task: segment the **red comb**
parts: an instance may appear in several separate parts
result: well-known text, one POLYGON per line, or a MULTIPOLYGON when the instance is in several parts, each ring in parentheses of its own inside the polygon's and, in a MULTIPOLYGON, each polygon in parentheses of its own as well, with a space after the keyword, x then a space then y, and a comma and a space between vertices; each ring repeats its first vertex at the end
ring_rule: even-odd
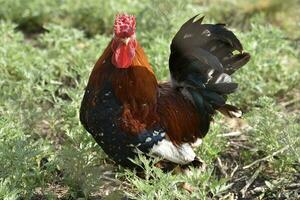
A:
POLYGON ((117 14, 114 24, 114 33, 116 36, 121 38, 128 37, 132 36, 135 32, 136 26, 136 21, 134 16, 132 15, 123 14, 119 14, 118 16, 117 14))

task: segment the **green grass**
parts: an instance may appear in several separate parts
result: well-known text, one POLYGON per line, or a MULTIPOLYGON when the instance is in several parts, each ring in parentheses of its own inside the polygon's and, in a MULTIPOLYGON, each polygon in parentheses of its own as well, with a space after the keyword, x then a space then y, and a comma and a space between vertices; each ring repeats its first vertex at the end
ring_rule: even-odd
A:
POLYGON ((0 0, 0 145, 0 199, 75 199, 79 198, 94 199, 109 195, 106 199, 116 199, 120 191, 128 196, 139 199, 227 199, 243 195, 241 191, 255 171, 260 172, 244 195, 249 198, 258 197, 268 199, 288 198, 293 199, 299 198, 300 156, 300 101, 300 52, 299 48, 300 28, 297 12, 300 8, 296 1, 289 0, 289 7, 277 0, 269 1, 265 4, 261 1, 229 2, 224 0, 208 3, 204 1, 131 1, 127 0, 115 1, 100 1, 92 0, 84 1, 58 0, 50 1, 0 0), (244 120, 231 121, 218 115, 202 145, 196 152, 204 161, 206 165, 202 170, 192 169, 189 175, 181 174, 163 173, 141 156, 136 162, 145 164, 147 180, 139 178, 134 172, 115 167, 88 133, 84 130, 79 121, 79 108, 90 71, 111 37, 113 19, 116 13, 125 11, 137 15, 137 37, 142 44, 159 80, 168 80, 168 65, 169 45, 172 37, 184 21, 195 14, 200 13, 206 16, 205 22, 227 22, 244 44, 244 49, 252 55, 251 61, 235 75, 234 79, 240 83, 240 90, 228 99, 245 110, 244 120), (179 186, 185 181, 195 189, 191 194, 179 186), (221 134, 240 130, 241 136, 225 137, 221 134), (262 158, 261 162, 255 163, 248 168, 244 167, 262 158), (254 189, 263 188, 259 193, 254 189))

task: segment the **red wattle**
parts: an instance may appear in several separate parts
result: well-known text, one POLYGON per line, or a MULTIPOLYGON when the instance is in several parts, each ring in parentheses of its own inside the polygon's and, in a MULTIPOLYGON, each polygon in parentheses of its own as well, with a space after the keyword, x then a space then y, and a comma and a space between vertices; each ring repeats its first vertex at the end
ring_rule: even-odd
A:
POLYGON ((132 63, 132 61, 135 55, 135 44, 131 42, 130 41, 127 45, 123 43, 119 44, 117 48, 114 51, 114 53, 112 59, 112 64, 113 64, 118 68, 128 68, 132 63))

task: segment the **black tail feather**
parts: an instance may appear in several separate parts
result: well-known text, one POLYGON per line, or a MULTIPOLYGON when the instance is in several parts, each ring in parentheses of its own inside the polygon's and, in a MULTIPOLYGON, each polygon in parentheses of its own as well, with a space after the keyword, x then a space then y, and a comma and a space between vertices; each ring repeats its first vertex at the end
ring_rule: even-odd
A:
MULTIPOLYGON (((172 40, 171 49, 171 53, 169 61, 170 70, 173 81, 173 86, 181 88, 186 88, 192 98, 192 100, 199 114, 210 121, 212 115, 217 110, 229 117, 238 117, 241 112, 237 107, 226 104, 227 95, 236 91, 238 84, 233 82, 230 75, 247 63, 250 59, 250 54, 243 52, 243 47, 234 33, 226 28, 224 24, 201 24, 204 17, 197 19, 198 15, 185 22, 172 40)), ((208 130, 207 127, 202 130, 208 130)))
POLYGON ((226 73, 230 75, 232 74, 241 67, 245 65, 250 59, 250 54, 248 53, 240 53, 242 54, 237 54, 232 56, 228 59, 223 62, 225 74, 226 73))
POLYGON ((188 89, 189 93, 190 93, 193 100, 195 106, 200 115, 201 121, 200 131, 204 135, 208 132, 210 124, 211 119, 211 115, 209 113, 212 109, 210 108, 210 104, 209 104, 204 100, 203 96, 198 93, 195 89, 189 88, 188 89))
POLYGON ((235 118, 238 117, 238 118, 242 116, 242 111, 238 108, 232 105, 226 104, 224 105, 219 108, 218 107, 218 111, 222 113, 224 115, 231 118, 235 118))
POLYGON ((238 88, 238 84, 236 83, 217 83, 215 84, 209 84, 205 87, 209 90, 215 91, 216 93, 220 94, 224 94, 224 95, 232 93, 238 88))
POLYGON ((213 91, 206 89, 207 90, 203 90, 199 91, 199 92, 204 99, 212 105, 215 106, 221 106, 225 104, 226 100, 222 95, 220 95, 217 93, 213 91))

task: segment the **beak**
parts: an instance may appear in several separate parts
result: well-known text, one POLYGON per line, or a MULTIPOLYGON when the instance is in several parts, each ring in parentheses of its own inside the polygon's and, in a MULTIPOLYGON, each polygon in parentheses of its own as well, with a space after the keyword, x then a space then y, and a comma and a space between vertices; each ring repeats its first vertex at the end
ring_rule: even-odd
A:
POLYGON ((126 38, 122 39, 122 42, 127 45, 130 40, 129 36, 128 38, 126 38))

